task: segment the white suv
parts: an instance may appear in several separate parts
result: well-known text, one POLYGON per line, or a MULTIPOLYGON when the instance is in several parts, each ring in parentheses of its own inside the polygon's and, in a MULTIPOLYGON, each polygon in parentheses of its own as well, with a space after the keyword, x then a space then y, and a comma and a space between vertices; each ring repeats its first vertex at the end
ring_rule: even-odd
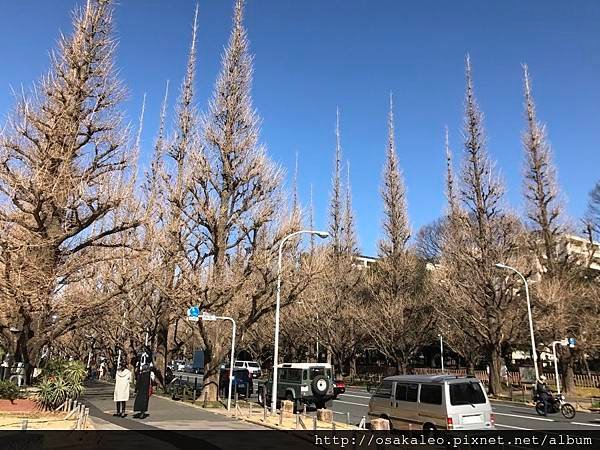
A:
POLYGON ((247 369, 252 378, 259 378, 261 375, 261 371, 260 366, 257 362, 253 361, 235 361, 234 366, 235 369, 247 369))

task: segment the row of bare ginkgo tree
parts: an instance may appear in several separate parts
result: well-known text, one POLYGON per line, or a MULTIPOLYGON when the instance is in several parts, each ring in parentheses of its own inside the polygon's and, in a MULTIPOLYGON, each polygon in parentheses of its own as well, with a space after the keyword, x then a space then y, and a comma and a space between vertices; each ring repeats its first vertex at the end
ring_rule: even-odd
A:
MULTIPOLYGON (((236 318, 239 346, 264 362, 272 355, 278 244, 289 233, 314 226, 312 205, 302 205, 295 189, 285 192, 283 169, 273 162, 259 140, 259 119, 251 98, 253 64, 243 20, 244 0, 236 0, 232 27, 212 96, 206 108, 198 105, 195 93, 197 10, 185 76, 178 91, 173 123, 167 123, 168 85, 152 150, 141 147, 142 110, 137 131, 128 128, 121 107, 127 91, 117 76, 112 0, 91 0, 75 11, 72 33, 61 37, 49 70, 30 93, 19 96, 0 137, 0 346, 32 367, 43 364, 44 349, 51 347, 85 359, 89 351, 114 359, 118 347, 131 359, 147 337, 162 371, 170 360, 195 348, 205 348, 205 391, 214 399, 219 364, 227 359, 231 330, 220 322, 186 322, 184 312, 189 306, 236 318), (139 153, 152 151, 151 165, 145 173, 137 165, 139 153)), ((394 138, 393 104, 390 96, 388 140, 381 190, 384 211, 377 263, 360 270, 356 258, 359 253, 349 181, 344 172, 338 113, 327 242, 289 240, 284 253, 282 293, 282 358, 301 359, 312 353, 316 337, 340 372, 356 372, 356 357, 367 348, 375 348, 403 373, 421 349, 442 332, 448 345, 465 359, 471 368, 485 360, 490 366, 490 391, 499 392, 501 359, 515 349, 528 349, 528 330, 523 285, 513 274, 493 267, 498 261, 519 268, 531 282, 536 335, 543 343, 573 335, 579 342, 577 349, 562 349, 560 359, 566 389, 573 389, 573 371, 598 355, 600 293, 593 240, 600 229, 600 185, 591 193, 589 215, 571 229, 560 203, 561 198, 544 126, 537 120, 529 74, 524 67, 525 119, 523 129, 525 217, 518 217, 506 204, 502 182, 487 151, 482 115, 475 97, 471 64, 467 57, 464 129, 460 169, 455 173, 447 141, 447 208, 442 218, 413 235, 409 225, 403 177, 394 138), (569 252, 566 235, 582 232, 584 252, 569 252)))

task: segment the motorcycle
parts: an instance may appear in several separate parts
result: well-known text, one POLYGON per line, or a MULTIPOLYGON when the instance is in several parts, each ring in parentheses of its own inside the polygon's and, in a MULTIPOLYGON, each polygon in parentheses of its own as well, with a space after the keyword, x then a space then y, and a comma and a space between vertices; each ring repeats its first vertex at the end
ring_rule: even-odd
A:
MULTIPOLYGON (((551 414, 559 412, 567 419, 572 419, 576 416, 576 411, 574 407, 569 403, 565 401, 565 397, 561 394, 558 394, 548 401, 548 413, 551 414)), ((537 395, 534 399, 536 412, 540 415, 544 415, 544 403, 537 395)))

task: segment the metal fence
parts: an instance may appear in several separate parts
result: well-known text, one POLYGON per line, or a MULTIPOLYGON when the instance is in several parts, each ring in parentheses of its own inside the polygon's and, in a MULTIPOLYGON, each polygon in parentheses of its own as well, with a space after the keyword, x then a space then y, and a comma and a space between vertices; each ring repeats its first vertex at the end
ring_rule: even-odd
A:
MULTIPOLYGON (((380 382, 382 378, 396 374, 396 368, 389 366, 359 366, 359 373, 356 379, 374 383, 380 382)), ((595 388, 600 386, 600 374, 575 374, 574 377, 576 387, 595 388)), ((448 369, 443 371, 438 368, 412 368, 411 373, 419 375, 434 375, 443 373, 453 375, 464 376, 468 373, 466 369, 448 369)), ((523 381, 521 377, 521 373, 517 371, 512 371, 507 373, 509 383, 513 385, 530 384, 523 381)), ((488 383, 488 373, 484 370, 475 370, 474 374, 482 383, 488 383)), ((555 376, 554 372, 544 372, 548 384, 556 385, 555 376)), ((561 383, 563 379, 561 376, 561 383)))

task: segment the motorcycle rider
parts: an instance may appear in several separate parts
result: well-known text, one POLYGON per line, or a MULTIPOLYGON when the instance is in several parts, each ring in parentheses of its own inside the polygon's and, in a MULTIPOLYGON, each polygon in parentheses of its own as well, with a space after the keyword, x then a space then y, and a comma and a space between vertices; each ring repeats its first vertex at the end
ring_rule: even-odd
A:
POLYGON ((543 402, 544 406, 544 417, 548 414, 549 409, 549 405, 551 405, 553 401, 552 395, 546 383, 546 377, 542 374, 536 382, 535 388, 536 396, 543 402))

